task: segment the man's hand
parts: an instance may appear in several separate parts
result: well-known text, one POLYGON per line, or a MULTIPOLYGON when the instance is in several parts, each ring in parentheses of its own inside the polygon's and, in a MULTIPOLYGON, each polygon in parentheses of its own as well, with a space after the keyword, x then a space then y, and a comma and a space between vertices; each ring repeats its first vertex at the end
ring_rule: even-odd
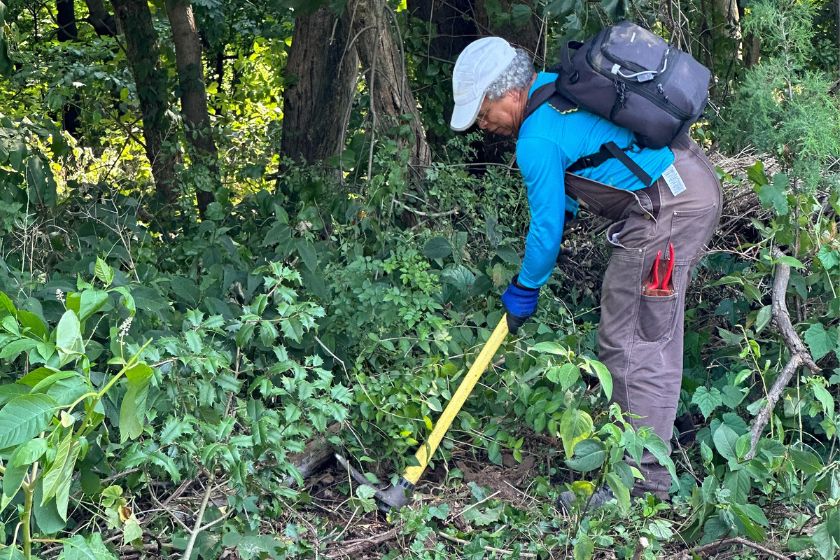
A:
POLYGON ((518 283, 518 274, 512 280, 510 285, 503 294, 501 299, 507 312, 507 322, 510 333, 516 334, 518 330, 535 311, 537 306, 539 293, 539 288, 528 288, 518 283))

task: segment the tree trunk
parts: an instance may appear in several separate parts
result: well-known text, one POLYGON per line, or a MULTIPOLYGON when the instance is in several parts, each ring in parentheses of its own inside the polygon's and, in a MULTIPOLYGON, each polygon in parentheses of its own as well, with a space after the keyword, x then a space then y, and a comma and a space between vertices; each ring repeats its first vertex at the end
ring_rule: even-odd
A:
POLYGON ((355 46, 366 72, 367 83, 373 103, 371 108, 372 132, 397 126, 400 116, 407 115, 411 134, 409 163, 413 166, 428 166, 431 161, 431 154, 414 97, 409 87, 402 49, 402 41, 395 40, 392 30, 392 13, 384 0, 351 0, 346 7, 352 19, 352 26, 356 39, 355 46))
POLYGON ((281 156, 312 163, 321 162, 331 157, 339 155, 343 147, 344 132, 355 89, 358 60, 355 50, 346 48, 351 32, 347 11, 338 17, 328 8, 324 7, 310 14, 301 15, 296 18, 293 40, 286 65, 283 105, 283 131, 281 143, 281 156))
POLYGON ((202 49, 192 9, 189 0, 166 0, 166 8, 172 31, 179 80, 181 104, 186 128, 186 135, 191 147, 192 164, 204 172, 197 175, 200 180, 205 179, 205 185, 197 181, 196 188, 197 205, 200 215, 203 219, 208 205, 214 201, 214 194, 220 185, 217 149, 213 139, 208 111, 202 59, 202 49))
POLYGON ((523 0, 495 0, 491 2, 484 0, 472 2, 474 16, 482 36, 491 35, 501 36, 515 46, 521 47, 542 60, 544 52, 542 46, 545 40, 546 30, 537 14, 538 12, 537 3, 533 0, 523 2, 523 0), (514 17, 514 7, 526 5, 531 9, 530 17, 514 17))
POLYGON ((474 19, 470 17, 472 10, 471 0, 408 0, 408 9, 412 16, 423 22, 426 34, 430 37, 428 41, 428 54, 437 59, 454 62, 462 50, 471 42, 480 36, 478 25, 474 19))
POLYGON ((74 5, 74 0, 56 0, 58 30, 57 31, 57 37, 60 42, 74 41, 78 39, 78 35, 74 5))
POLYGON ((96 33, 100 36, 116 36, 117 32, 117 27, 115 19, 107 10, 104 4, 103 0, 85 0, 89 13, 88 21, 93 27, 96 33))
MULTIPOLYGON (((56 0, 57 16, 57 37, 60 42, 76 41, 78 38, 78 33, 74 5, 74 0, 56 0)), ((79 138, 79 115, 78 95, 73 95, 73 102, 65 103, 62 108, 62 128, 72 136, 77 139, 79 138)))
POLYGON ((125 39, 126 55, 135 81, 142 114, 146 154, 151 164, 157 193, 167 202, 173 202, 177 199, 175 169, 178 159, 174 144, 169 137, 174 125, 167 114, 168 105, 166 73, 161 69, 158 42, 147 0, 111 0, 125 39))

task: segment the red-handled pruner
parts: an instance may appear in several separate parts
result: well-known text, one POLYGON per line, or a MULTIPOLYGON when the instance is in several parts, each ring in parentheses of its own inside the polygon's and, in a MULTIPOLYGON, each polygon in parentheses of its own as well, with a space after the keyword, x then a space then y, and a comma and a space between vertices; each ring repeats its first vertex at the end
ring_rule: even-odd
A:
POLYGON ((672 243, 669 243, 668 249, 669 253, 667 262, 662 262, 662 250, 658 251, 651 270, 650 280, 645 287, 645 293, 648 295, 654 295, 658 296, 669 295, 673 293, 672 276, 675 258, 675 251, 672 243))

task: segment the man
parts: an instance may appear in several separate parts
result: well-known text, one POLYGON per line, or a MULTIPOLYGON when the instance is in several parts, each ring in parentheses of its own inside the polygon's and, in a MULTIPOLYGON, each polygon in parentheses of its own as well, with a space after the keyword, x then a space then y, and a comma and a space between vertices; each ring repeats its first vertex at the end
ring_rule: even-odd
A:
MULTIPOLYGON (((720 185, 712 165, 694 142, 686 136, 677 138, 670 147, 651 149, 635 146, 633 133, 582 109, 560 112, 547 103, 529 107, 529 100, 540 86, 553 82, 558 75, 544 72, 535 73, 529 55, 495 36, 474 41, 459 56, 453 74, 454 109, 450 127, 460 132, 476 124, 483 130, 516 138, 516 156, 528 193, 530 221, 522 267, 502 296, 511 332, 515 332, 536 310, 540 287, 549 279, 561 245, 565 212, 576 213, 576 199, 591 211, 615 220, 605 233, 613 251, 602 284, 600 325, 598 335, 599 357, 613 375, 613 399, 624 410, 640 417, 631 421, 635 427, 649 426, 670 447, 682 376, 684 303, 691 270, 719 222, 721 206, 720 185), (617 144, 653 181, 645 185, 623 162, 613 158, 567 175, 566 170, 578 159, 598 152, 608 141, 617 144)), ((647 451, 638 467, 645 478, 634 486, 633 495, 649 492, 667 500, 671 482, 669 474, 647 451)), ((598 506, 612 496, 606 488, 598 490, 589 504, 598 506)), ((563 492, 560 501, 568 507, 574 496, 563 492)))

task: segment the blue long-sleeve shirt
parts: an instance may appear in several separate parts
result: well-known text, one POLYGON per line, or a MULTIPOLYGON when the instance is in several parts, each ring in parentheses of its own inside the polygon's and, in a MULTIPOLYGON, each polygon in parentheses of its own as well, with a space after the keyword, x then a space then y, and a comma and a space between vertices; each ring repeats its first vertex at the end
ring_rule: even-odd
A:
MULTIPOLYGON (((598 152, 602 144, 612 141, 622 148, 633 145, 633 133, 591 113, 581 110, 561 113, 546 103, 536 109, 520 128, 516 146, 516 157, 526 185, 531 216, 524 257, 518 280, 523 286, 535 288, 546 283, 553 269, 561 245, 565 210, 576 211, 576 203, 565 194, 564 175, 566 168, 580 158, 598 152)), ((576 174, 620 189, 635 190, 647 187, 620 162, 613 158, 597 167, 580 170, 576 174)), ((655 180, 675 159, 668 147, 656 150, 636 148, 625 153, 655 180)), ((529 93, 529 98, 538 87, 557 79, 557 75, 551 73, 539 73, 529 93)))

